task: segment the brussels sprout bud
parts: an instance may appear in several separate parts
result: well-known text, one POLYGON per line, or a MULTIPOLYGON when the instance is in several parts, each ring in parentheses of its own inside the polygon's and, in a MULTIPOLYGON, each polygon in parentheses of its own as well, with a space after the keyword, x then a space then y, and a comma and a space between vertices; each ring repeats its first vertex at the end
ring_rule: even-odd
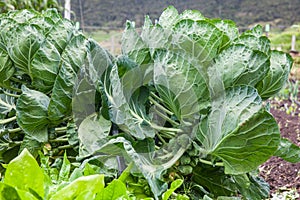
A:
POLYGON ((191 174, 193 170, 192 166, 188 165, 181 165, 183 166, 179 166, 178 169, 183 175, 187 175, 191 174))
POLYGON ((190 163, 191 162, 191 158, 189 156, 185 155, 183 155, 180 159, 181 166, 182 165, 186 165, 190 163))

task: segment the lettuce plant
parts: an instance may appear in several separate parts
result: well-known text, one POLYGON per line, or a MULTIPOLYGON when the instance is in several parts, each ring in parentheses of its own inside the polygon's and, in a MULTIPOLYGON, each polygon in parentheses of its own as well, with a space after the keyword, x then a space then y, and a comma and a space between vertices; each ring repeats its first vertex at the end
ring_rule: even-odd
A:
MULTIPOLYGON (((113 200, 118 198, 127 199, 126 187, 121 181, 117 180, 112 181, 106 188, 103 174, 87 174, 87 167, 81 169, 77 168, 70 174, 71 165, 65 155, 64 160, 60 171, 55 170, 47 166, 48 162, 44 162, 44 170, 40 168, 37 162, 27 149, 24 149, 19 156, 14 159, 6 166, 7 172, 4 181, 0 183, 0 193, 1 199, 6 200, 12 199, 21 200, 25 200, 30 199, 34 200, 41 199, 47 199, 51 200, 60 199, 64 200, 71 199, 109 199, 113 200)), ((45 156, 43 160, 47 159, 45 156)))
MULTIPOLYGON (((6 200, 14 199, 19 200, 25 200, 30 199, 35 200, 40 199, 51 200, 62 199, 60 200, 77 199, 114 200, 119 199, 128 200, 132 200, 136 199, 136 196, 132 196, 132 194, 126 186, 124 182, 128 175, 126 175, 126 171, 117 179, 110 181, 105 180, 105 175, 96 173, 99 168, 84 162, 82 166, 74 168, 67 158, 66 154, 64 155, 63 162, 58 169, 49 166, 49 157, 46 157, 40 154, 41 167, 30 153, 25 148, 21 153, 8 164, 5 166, 7 170, 5 178, 0 184, 0 195, 1 199, 6 200)), ((170 187, 162 196, 163 200, 167 200, 182 184, 184 180, 178 179, 172 183, 170 187)), ((146 197, 145 199, 151 200, 151 197, 146 197)))

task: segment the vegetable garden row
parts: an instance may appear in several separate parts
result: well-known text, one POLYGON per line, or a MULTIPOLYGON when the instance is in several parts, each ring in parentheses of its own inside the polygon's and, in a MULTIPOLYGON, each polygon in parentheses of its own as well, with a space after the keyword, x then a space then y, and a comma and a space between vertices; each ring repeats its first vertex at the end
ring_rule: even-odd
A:
POLYGON ((269 185, 258 175, 258 167, 272 156, 278 156, 290 162, 300 162, 300 148, 288 140, 281 138, 277 123, 269 111, 268 99, 281 90, 287 79, 293 61, 288 54, 270 49, 270 42, 259 25, 241 34, 233 21, 205 18, 199 11, 187 10, 180 14, 170 5, 154 25, 147 15, 141 32, 137 31, 133 22, 128 21, 122 37, 122 54, 116 57, 80 32, 72 22, 62 18, 55 9, 50 9, 41 13, 26 10, 14 11, 0 15, 0 159, 3 164, 1 171, 0 193, 1 199, 132 199, 264 199, 269 197, 269 185))

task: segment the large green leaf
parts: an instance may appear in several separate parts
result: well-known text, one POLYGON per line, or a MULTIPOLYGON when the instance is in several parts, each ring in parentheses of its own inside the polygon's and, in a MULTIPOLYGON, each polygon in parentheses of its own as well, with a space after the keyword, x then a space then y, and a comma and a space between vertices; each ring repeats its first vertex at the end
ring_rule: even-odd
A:
POLYGON ((241 194, 243 195, 243 197, 249 200, 256 199, 265 199, 269 197, 270 189, 268 183, 265 182, 262 178, 255 176, 251 174, 242 174, 244 175, 233 176, 234 181, 236 182, 236 186, 241 194))
MULTIPOLYGON (((161 162, 160 158, 153 159, 155 155, 151 152, 138 153, 133 147, 130 141, 122 137, 117 137, 119 138, 109 140, 108 142, 101 146, 97 152, 101 153, 105 153, 111 155, 124 155, 124 152, 127 158, 131 159, 137 167, 139 171, 138 172, 142 173, 147 180, 155 197, 157 197, 163 193, 167 188, 167 184, 162 181, 161 182, 162 174, 166 169, 170 168, 183 153, 184 151, 179 148, 179 151, 175 152, 180 155, 168 161, 170 162, 161 162)), ((176 150, 178 149, 175 147, 176 150)))
POLYGON ((150 57, 150 53, 149 48, 139 35, 135 29, 135 25, 134 22, 129 22, 129 20, 126 24, 126 28, 122 36, 122 54, 126 55, 131 59, 137 63, 140 64, 149 62, 150 57))
POLYGON ((226 88, 231 86, 236 85, 244 84, 254 86, 265 77, 269 70, 269 66, 270 64, 269 59, 267 55, 263 53, 258 51, 254 51, 248 47, 240 44, 236 44, 228 47, 220 53, 217 57, 214 66, 220 71, 225 87, 226 88))
POLYGON ((1 87, 5 87, 8 83, 7 83, 10 77, 14 75, 15 69, 11 60, 6 51, 1 48, 0 49, 0 80, 0 85, 1 87))
POLYGON ((101 103, 101 101, 107 103, 103 100, 98 87, 102 83, 102 79, 104 72, 112 67, 112 62, 113 58, 108 52, 98 45, 96 41, 89 39, 89 46, 86 59, 84 64, 77 75, 75 83, 73 90, 72 107, 72 111, 74 116, 74 121, 78 124, 87 117, 92 114, 98 110, 100 106, 105 107, 101 103))
POLYGON ((38 51, 45 39, 45 37, 42 33, 40 29, 36 26, 29 24, 28 25, 24 24, 25 25, 19 25, 15 27, 13 31, 8 32, 6 36, 7 48, 8 53, 10 57, 14 63, 16 68, 22 72, 30 76, 32 72, 30 68, 31 62, 36 52, 38 51))
POLYGON ((92 39, 89 39, 89 45, 86 63, 85 66, 86 74, 85 74, 94 86, 99 84, 99 81, 103 79, 101 79, 105 71, 111 68, 113 64, 114 58, 111 54, 99 45, 98 42, 92 39))
POLYGON ((225 166, 225 173, 230 174, 239 174, 249 172, 256 169, 256 167, 266 161, 276 150, 279 143, 279 128, 273 116, 261 107, 261 100, 258 94, 254 88, 247 86, 238 86, 227 90, 225 99, 217 104, 213 104, 213 109, 206 120, 201 121, 200 130, 198 134, 198 139, 201 143, 203 147, 203 151, 217 157, 223 161, 225 166))
POLYGON ((198 165, 200 166, 195 167, 193 171, 192 181, 206 188, 213 194, 217 197, 218 196, 230 196, 236 194, 236 186, 234 180, 231 176, 224 174, 224 169, 223 169, 219 167, 215 167, 207 165, 208 166, 202 165, 198 165))
POLYGON ((28 149, 24 149, 21 154, 10 162, 7 166, 6 170, 4 183, 14 187, 19 190, 22 190, 27 191, 31 193, 35 196, 37 195, 41 198, 45 197, 44 196, 44 174, 40 168, 34 157, 26 150, 28 149))
POLYGON ((77 199, 75 198, 82 199, 95 199, 96 195, 103 190, 104 186, 104 175, 100 175, 98 174, 96 175, 84 176, 77 179, 65 187, 59 190, 50 197, 50 200, 55 200, 59 199, 62 200, 77 199))
POLYGON ((235 23, 236 22, 234 22, 230 20, 212 19, 213 20, 209 20, 209 22, 215 25, 218 29, 222 31, 222 34, 223 36, 221 49, 225 48, 226 46, 231 44, 233 40, 235 40, 239 35, 239 31, 235 23))
MULTIPOLYGON (((46 12, 49 16, 51 11, 52 13, 53 20, 50 18, 45 16, 44 14, 40 13, 36 13, 35 16, 26 22, 27 24, 31 24, 40 28, 40 30, 44 33, 42 34, 46 36, 55 24, 55 22, 54 22, 56 17, 54 15, 55 11, 53 10, 49 10, 46 12)), ((58 14, 56 11, 56 15, 58 14)))
POLYGON ((74 86, 74 89, 72 101, 72 111, 74 118, 74 120, 78 126, 86 117, 96 112, 96 108, 100 103, 100 99, 97 99, 98 95, 100 96, 97 92, 94 85, 91 82, 88 76, 86 76, 86 71, 83 71, 85 72, 79 74, 74 86))
POLYGON ((109 200, 124 199, 129 199, 126 192, 127 192, 127 190, 125 185, 122 181, 115 179, 117 180, 114 180, 110 183, 109 183, 107 187, 103 188, 105 189, 99 193, 95 199, 96 200, 109 200))
POLYGON ((271 51, 270 65, 270 69, 266 76, 257 84, 256 88, 258 89, 259 93, 263 99, 266 99, 272 96, 280 91, 285 84, 292 66, 293 60, 290 55, 287 54, 282 52, 277 51, 273 50, 275 51, 271 51))
POLYGON ((222 33, 216 26, 209 22, 204 20, 196 21, 189 19, 183 19, 178 22, 174 27, 174 31, 172 39, 172 43, 175 52, 176 51, 184 52, 191 57, 189 59, 195 60, 201 63, 208 63, 213 60, 216 56, 220 47, 221 47, 223 38, 222 33))
POLYGON ((293 143, 289 140, 284 138, 281 138, 280 143, 277 150, 274 155, 280 157, 289 162, 296 163, 300 162, 300 147, 293 143))
MULTIPOLYGON (((51 28, 51 29, 47 35, 47 40, 53 44, 61 55, 64 50, 68 43, 71 39, 75 31, 75 25, 73 25, 73 23, 67 20, 64 20, 60 18, 51 28)), ((50 18, 53 20, 53 17, 50 18)))
POLYGON ((267 55, 271 54, 270 53, 270 41, 267 37, 263 35, 263 30, 261 26, 259 24, 252 29, 243 33, 240 37, 236 38, 237 39, 232 42, 235 44, 241 44, 245 45, 253 50, 261 51, 267 55))
MULTIPOLYGON (((150 55, 152 56, 156 49, 165 49, 169 48, 171 44, 170 41, 170 37, 172 33, 172 29, 164 29, 161 25, 157 24, 153 25, 151 19, 147 16, 146 15, 143 29, 141 34, 141 38, 143 41, 149 48, 150 55)), ((138 52, 139 54, 141 53, 139 52, 138 52)))
POLYGON ((59 70, 60 56, 60 55, 55 46, 48 41, 45 41, 36 53, 31 63, 30 68, 31 75, 32 81, 32 85, 35 89, 45 93, 49 93, 52 89, 57 75, 59 70))
POLYGON ((38 200, 38 198, 37 198, 29 192, 28 191, 20 190, 16 188, 1 182, 0 185, 0 199, 3 200, 28 200, 26 199, 34 200, 38 200))
POLYGON ((124 95, 122 86, 118 75, 117 66, 114 66, 111 71, 107 70, 107 74, 105 76, 104 85, 103 89, 107 98, 110 109, 110 117, 112 121, 116 124, 124 131, 139 139, 143 139, 146 137, 154 137, 155 133, 153 127, 152 129, 151 124, 145 115, 139 115, 131 108, 130 108, 129 104, 124 95))
POLYGON ((44 142, 48 141, 48 127, 50 123, 48 119, 48 107, 50 100, 48 96, 43 93, 33 90, 28 89, 27 87, 23 86, 21 95, 18 99, 16 107, 17 115, 17 120, 18 124, 26 134, 30 135, 31 137, 40 142, 44 142))
POLYGON ((5 94, 0 94, 0 114, 5 115, 12 111, 16 109, 15 101, 16 101, 14 97, 9 96, 5 94))
POLYGON ((73 90, 79 69, 84 65, 86 57, 88 46, 88 41, 83 35, 79 34, 79 35, 73 37, 71 41, 70 41, 62 55, 61 61, 61 65, 58 76, 55 81, 49 106, 48 112, 50 121, 55 122, 59 122, 65 117, 71 113, 71 106, 73 90))
POLYGON ((169 52, 161 51, 157 51, 154 62, 153 79, 154 83, 159 95, 163 100, 161 103, 165 104, 170 111, 173 112, 179 121, 182 121, 193 118, 202 110, 207 108, 209 105, 209 93, 206 81, 201 73, 190 63, 186 60, 180 55, 169 52))
POLYGON ((89 116, 84 120, 83 120, 78 129, 78 136, 80 143, 79 156, 82 157, 93 154, 98 150, 99 146, 100 146, 106 143, 108 139, 107 138, 110 132, 112 124, 111 121, 106 120, 101 116, 96 115, 98 114, 94 114, 89 116))
POLYGON ((227 135, 212 153, 214 155, 222 159, 224 163, 225 169, 225 173, 232 174, 238 174, 242 173, 249 172, 255 169, 261 164, 265 162, 273 155, 276 150, 278 146, 279 140, 279 131, 278 126, 275 120, 271 114, 263 110, 256 114, 243 124, 241 124, 236 130, 231 132, 231 134, 227 135))
POLYGON ((177 21, 179 17, 179 16, 178 12, 175 7, 171 6, 170 6, 164 10, 159 19, 159 24, 164 28, 170 28, 168 29, 172 28, 172 27, 177 21))

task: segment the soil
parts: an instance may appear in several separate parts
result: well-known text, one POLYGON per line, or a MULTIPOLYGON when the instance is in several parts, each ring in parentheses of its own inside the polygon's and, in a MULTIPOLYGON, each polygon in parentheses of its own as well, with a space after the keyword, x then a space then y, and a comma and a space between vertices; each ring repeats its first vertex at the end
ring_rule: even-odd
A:
MULTIPOLYGON (((265 163, 260 167, 260 175, 269 183, 271 192, 271 197, 277 191, 288 189, 297 189, 299 195, 300 193, 300 163, 295 164, 287 162, 280 158, 276 157, 272 157, 265 163)), ((269 103, 271 103, 271 112, 275 118, 279 125, 282 137, 287 138, 300 147, 300 106, 298 102, 300 102, 300 91, 298 94, 297 102, 298 104, 294 104, 294 108, 292 112, 288 112, 292 104, 292 100, 285 100, 277 101, 273 100, 269 103)))

